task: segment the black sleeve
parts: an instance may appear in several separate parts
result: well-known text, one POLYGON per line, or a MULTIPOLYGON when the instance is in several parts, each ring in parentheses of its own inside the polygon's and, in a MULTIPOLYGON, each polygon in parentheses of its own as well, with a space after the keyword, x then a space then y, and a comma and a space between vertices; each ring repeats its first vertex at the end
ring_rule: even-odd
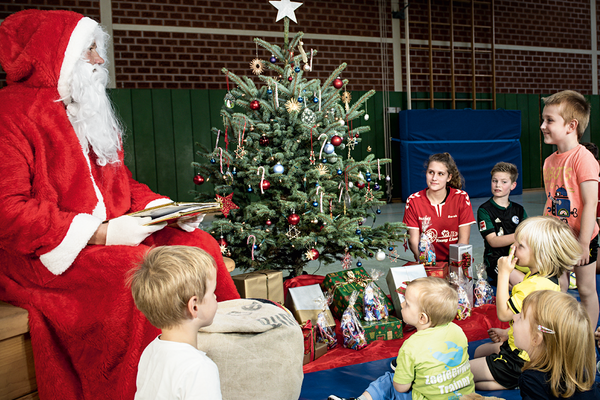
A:
POLYGON ((526 370, 519 376, 519 385, 521 396, 523 400, 547 400, 549 397, 547 392, 548 388, 545 379, 545 374, 539 371, 530 370, 526 370))

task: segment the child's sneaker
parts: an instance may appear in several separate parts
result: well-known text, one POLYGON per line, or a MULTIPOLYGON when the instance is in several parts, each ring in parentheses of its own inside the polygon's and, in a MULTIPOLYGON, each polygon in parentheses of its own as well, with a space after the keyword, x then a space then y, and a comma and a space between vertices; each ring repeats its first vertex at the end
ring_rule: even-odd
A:
POLYGON ((334 395, 330 395, 328 398, 328 400, 357 400, 354 398, 345 398, 334 395))
POLYGON ((570 272, 569 275, 569 289, 577 289, 576 278, 574 272, 570 272))

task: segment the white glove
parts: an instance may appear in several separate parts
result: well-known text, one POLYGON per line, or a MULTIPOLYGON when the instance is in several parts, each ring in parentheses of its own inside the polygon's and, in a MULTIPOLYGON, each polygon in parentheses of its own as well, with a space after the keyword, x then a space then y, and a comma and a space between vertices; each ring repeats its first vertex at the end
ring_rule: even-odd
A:
POLYGON ((177 223, 180 228, 181 229, 187 232, 191 232, 196 229, 197 229, 201 222, 203 221, 205 214, 201 214, 186 218, 184 217, 177 220, 177 223))
POLYGON ((118 245, 137 246, 151 234, 165 227, 167 223, 143 226, 153 220, 149 217, 135 217, 124 215, 115 219, 111 219, 108 223, 106 238, 106 245, 118 245))

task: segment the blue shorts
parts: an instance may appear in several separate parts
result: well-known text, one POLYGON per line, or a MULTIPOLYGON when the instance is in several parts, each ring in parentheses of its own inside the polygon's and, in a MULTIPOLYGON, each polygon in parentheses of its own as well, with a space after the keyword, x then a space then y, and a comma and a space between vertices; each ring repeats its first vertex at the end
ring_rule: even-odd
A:
POLYGON ((412 389, 407 392, 403 393, 396 391, 393 385, 393 381, 394 373, 387 371, 384 375, 380 376, 377 380, 373 381, 366 390, 371 396, 375 400, 412 400, 412 389))

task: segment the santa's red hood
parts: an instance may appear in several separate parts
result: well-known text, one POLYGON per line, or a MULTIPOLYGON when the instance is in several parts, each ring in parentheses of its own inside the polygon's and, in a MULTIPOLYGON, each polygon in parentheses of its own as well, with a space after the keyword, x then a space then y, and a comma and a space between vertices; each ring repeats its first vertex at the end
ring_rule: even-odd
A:
POLYGON ((76 62, 90 43, 94 30, 98 24, 93 20, 71 11, 58 11, 24 10, 7 17, 0 25, 0 64, 6 73, 8 84, 20 83, 32 87, 56 88, 62 98, 69 97, 68 81, 76 62))

